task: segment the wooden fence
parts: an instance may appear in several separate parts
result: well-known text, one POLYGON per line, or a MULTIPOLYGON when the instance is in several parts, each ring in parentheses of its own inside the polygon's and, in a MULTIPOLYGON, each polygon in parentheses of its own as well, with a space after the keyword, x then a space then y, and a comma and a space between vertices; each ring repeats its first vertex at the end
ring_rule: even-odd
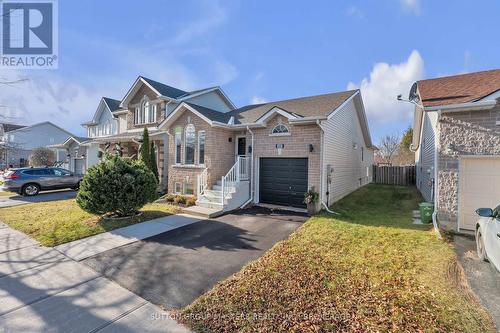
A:
POLYGON ((373 183, 384 184, 397 185, 410 186, 416 184, 416 166, 381 166, 373 165, 373 183))

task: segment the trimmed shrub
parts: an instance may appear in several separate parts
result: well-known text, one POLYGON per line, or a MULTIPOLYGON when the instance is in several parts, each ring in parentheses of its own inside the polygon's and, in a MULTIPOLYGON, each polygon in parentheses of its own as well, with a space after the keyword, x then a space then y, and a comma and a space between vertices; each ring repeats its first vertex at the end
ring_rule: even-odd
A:
POLYGON ((187 207, 194 206, 196 203, 196 198, 194 197, 190 197, 186 199, 186 205, 187 207))
POLYGON ((119 216, 128 216, 133 215, 147 203, 151 202, 156 199, 156 193, 157 183, 153 173, 141 161, 135 161, 117 156, 107 156, 104 160, 88 169, 87 173, 81 182, 76 201, 81 208, 87 212, 100 215, 105 214, 113 214, 119 216))
POLYGON ((173 203, 175 198, 175 195, 171 194, 167 194, 165 198, 166 201, 170 203, 173 203))
POLYGON ((151 156, 150 151, 150 146, 149 133, 147 128, 144 128, 143 133, 143 141, 140 150, 140 159, 147 167, 151 169, 150 164, 151 166, 150 160, 151 156))
POLYGON ((177 195, 174 200, 175 203, 180 204, 185 204, 186 202, 186 197, 179 195, 177 195))

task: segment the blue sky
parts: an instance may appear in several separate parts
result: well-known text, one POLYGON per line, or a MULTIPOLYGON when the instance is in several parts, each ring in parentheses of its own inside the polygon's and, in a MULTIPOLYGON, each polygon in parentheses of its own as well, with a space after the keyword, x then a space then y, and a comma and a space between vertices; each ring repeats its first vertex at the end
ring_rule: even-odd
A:
POLYGON ((412 105, 394 101, 398 93, 406 94, 415 80, 500 67, 500 45, 496 40, 500 0, 478 1, 385 0, 371 1, 170 1, 59 1, 59 70, 22 71, 2 70, 0 75, 7 78, 27 77, 30 81, 0 89, 0 104, 8 106, 0 111, 19 122, 32 123, 49 119, 77 134, 84 134, 79 124, 91 118, 102 95, 121 99, 137 76, 143 75, 183 89, 195 89, 219 84, 239 107, 253 102, 279 100, 361 87, 374 141, 378 141, 382 135, 396 131, 402 132, 412 121, 412 105))

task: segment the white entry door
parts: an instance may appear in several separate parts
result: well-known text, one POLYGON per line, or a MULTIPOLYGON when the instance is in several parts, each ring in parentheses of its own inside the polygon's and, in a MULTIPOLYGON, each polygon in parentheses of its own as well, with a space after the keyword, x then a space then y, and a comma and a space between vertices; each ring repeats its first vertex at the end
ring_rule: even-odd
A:
POLYGON ((475 213, 476 208, 494 208, 500 204, 500 157, 463 157, 460 159, 459 192, 459 210, 458 223, 459 229, 475 230, 475 223, 478 217, 475 213))

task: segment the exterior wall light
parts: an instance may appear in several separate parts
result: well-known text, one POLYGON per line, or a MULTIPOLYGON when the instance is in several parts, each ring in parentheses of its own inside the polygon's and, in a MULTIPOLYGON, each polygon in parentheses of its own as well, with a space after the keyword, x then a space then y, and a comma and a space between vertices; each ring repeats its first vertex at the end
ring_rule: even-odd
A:
POLYGON ((251 154, 252 152, 252 147, 250 144, 248 147, 248 153, 251 154))
POLYGON ((314 147, 313 144, 309 144, 309 152, 313 153, 312 152, 314 151, 314 147))

